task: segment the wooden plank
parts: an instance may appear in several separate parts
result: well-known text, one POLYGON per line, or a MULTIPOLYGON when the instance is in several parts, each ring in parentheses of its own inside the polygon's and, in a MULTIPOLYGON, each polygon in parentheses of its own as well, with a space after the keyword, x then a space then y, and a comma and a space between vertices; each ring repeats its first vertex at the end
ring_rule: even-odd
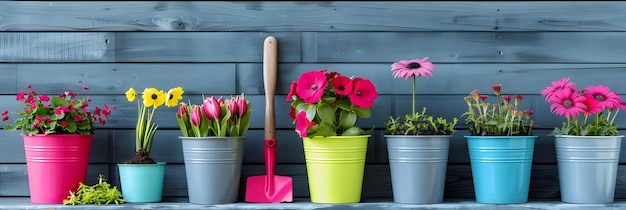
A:
POLYGON ((538 31, 621 31, 625 28, 621 21, 626 5, 622 2, 436 2, 321 2, 186 2, 169 1, 125 2, 53 2, 9 2, 0 3, 1 12, 5 14, 0 26, 2 31, 66 31, 70 30, 113 31, 380 31, 384 30, 403 31, 449 31, 453 30, 476 31, 538 31))
POLYGON ((263 42, 267 36, 272 36, 276 37, 279 43, 278 58, 278 62, 296 62, 300 61, 300 41, 298 33, 290 32, 274 32, 270 33, 260 32, 173 32, 169 33, 163 32, 153 32, 149 33, 133 32, 116 32, 116 46, 120 47, 116 54, 116 62, 262 62, 263 42))
MULTIPOLYGON (((0 196, 30 196, 29 188, 28 177, 28 172, 26 164, 0 164, 0 196)), ((89 164, 87 171, 86 184, 91 185, 98 183, 97 179, 99 174, 103 175, 110 181, 113 176, 109 172, 107 164, 89 164)))
POLYGON ((620 32, 533 32, 500 32, 496 33, 484 32, 385 32, 364 33, 358 32, 319 32, 303 40, 303 46, 313 46, 302 50, 310 50, 316 52, 302 58, 305 62, 393 62, 400 59, 411 59, 425 57, 430 57, 433 62, 523 62, 544 63, 548 62, 571 63, 606 63, 623 62, 624 58, 621 52, 626 41, 620 32), (575 53, 585 51, 585 54, 575 53))
POLYGON ((621 32, 569 32, 537 33, 522 33, 506 32, 497 34, 495 49, 499 52, 495 62, 534 62, 532 63, 545 62, 574 63, 604 63, 623 62, 626 57, 622 52, 626 44, 626 39, 621 32), (578 53, 582 51, 586 53, 578 53))
POLYGON ((0 64, 0 75, 2 75, 0 78, 0 94, 11 94, 15 92, 16 84, 16 65, 14 64, 0 64))
POLYGON ((111 63, 107 64, 17 64, 17 86, 21 92, 28 84, 32 84, 33 88, 40 93, 57 94, 67 91, 79 92, 84 84, 90 88, 83 94, 106 94, 123 95, 131 86, 137 91, 142 91, 146 88, 153 87, 167 91, 174 87, 183 87, 186 95, 191 94, 229 94, 236 93, 234 85, 224 85, 236 83, 236 72, 234 64, 187 64, 183 63, 169 64, 133 64, 111 63))
POLYGON ((372 32, 365 33, 356 32, 319 32, 303 41, 303 46, 313 46, 313 49, 304 48, 303 50, 314 50, 310 57, 303 57, 303 62, 347 62, 351 63, 366 62, 394 62, 398 59, 411 59, 425 57, 429 57, 438 62, 493 62, 495 57, 493 49, 494 43, 494 33, 490 32, 372 32))
MULTIPOLYGON (((491 84, 502 84, 502 93, 511 94, 538 95, 542 89, 551 85, 552 82, 568 76, 580 89, 592 85, 603 84, 620 93, 626 93, 626 88, 618 78, 626 78, 626 64, 593 64, 589 63, 577 64, 531 63, 524 64, 506 63, 448 63, 431 57, 430 61, 436 66, 432 76, 428 78, 418 78, 416 84, 416 93, 418 97, 455 94, 453 95, 466 95, 474 90, 478 90, 482 93, 492 93, 491 84)), ((282 63, 278 65, 276 88, 277 94, 287 96, 291 83, 297 81, 301 74, 313 70, 325 69, 338 72, 346 76, 354 76, 372 80, 379 94, 390 95, 411 95, 413 82, 402 78, 394 78, 391 71, 391 63, 400 60, 409 60, 423 57, 414 57, 400 56, 394 60, 372 63, 282 63)), ((237 84, 237 91, 249 94, 263 94, 263 71, 262 64, 237 64, 237 81, 246 81, 237 84)), ((372 56, 367 59, 376 59, 372 56)))
POLYGON ((111 45, 107 40, 114 39, 114 33, 82 32, 58 32, 54 33, 48 32, 44 33, 36 32, 5 32, 0 34, 0 61, 3 62, 107 62, 114 61, 115 55, 115 45, 111 45))

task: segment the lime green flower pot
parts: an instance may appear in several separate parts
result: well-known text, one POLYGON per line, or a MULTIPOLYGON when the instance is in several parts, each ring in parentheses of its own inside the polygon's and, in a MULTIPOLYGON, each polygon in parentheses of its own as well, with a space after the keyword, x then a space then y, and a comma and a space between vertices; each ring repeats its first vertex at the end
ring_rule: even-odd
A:
POLYGON ((369 135, 362 135, 360 136, 341 136, 323 137, 303 138, 303 142, 310 194, 311 202, 316 203, 360 203, 362 187, 365 163, 369 135))

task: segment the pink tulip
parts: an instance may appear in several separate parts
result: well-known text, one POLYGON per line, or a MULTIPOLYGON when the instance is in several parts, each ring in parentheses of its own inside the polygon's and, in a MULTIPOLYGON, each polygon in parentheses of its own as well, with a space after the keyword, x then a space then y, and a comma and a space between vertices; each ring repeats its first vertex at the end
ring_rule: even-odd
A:
POLYGON ((199 126, 201 124, 202 120, 202 111, 200 106, 193 106, 191 113, 190 119, 191 123, 195 126, 199 126))
POLYGON ((240 118, 244 116, 247 112, 248 108, 247 107, 247 102, 244 97, 237 96, 235 100, 238 108, 238 114, 240 118))
POLYGON ((204 112, 208 119, 214 121, 218 121, 221 115, 221 109, 220 102, 219 100, 223 100, 222 97, 218 100, 211 96, 211 98, 207 98, 204 102, 202 107, 203 107, 204 112))
POLYGON ((185 104, 181 104, 178 109, 177 113, 177 117, 180 118, 184 117, 182 116, 187 116, 188 114, 187 110, 187 106, 185 104))
POLYGON ((238 114, 238 110, 237 101, 235 98, 231 98, 230 100, 226 100, 226 104, 227 108, 233 117, 234 116, 238 114))

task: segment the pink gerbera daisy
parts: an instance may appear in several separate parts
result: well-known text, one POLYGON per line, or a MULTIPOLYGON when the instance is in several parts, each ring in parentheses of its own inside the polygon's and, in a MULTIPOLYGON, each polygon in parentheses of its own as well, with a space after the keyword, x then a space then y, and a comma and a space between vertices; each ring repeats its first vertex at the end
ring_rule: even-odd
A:
POLYGON ((421 59, 409 60, 403 60, 396 62, 391 65, 391 70, 394 77, 395 78, 403 77, 406 80, 411 77, 415 76, 416 77, 424 76, 428 79, 432 74, 434 69, 434 65, 428 61, 428 57, 425 57, 421 59))
POLYGON ((302 74, 298 80, 296 85, 297 95, 303 99, 305 103, 310 104, 317 102, 321 98, 323 94, 325 89, 328 85, 327 77, 323 72, 319 71, 313 71, 302 74))
POLYGON ((561 89, 553 92, 548 102, 552 103, 550 106, 551 113, 552 112, 559 115, 563 115, 567 118, 576 118, 580 114, 584 112, 587 108, 584 102, 586 100, 585 97, 579 95, 579 91, 568 88, 565 89, 561 89))
POLYGON ((599 86, 590 86, 586 88, 583 90, 583 94, 591 96, 597 100, 601 107, 601 109, 607 108, 613 110, 621 108, 622 100, 618 94, 614 92, 611 92, 609 88, 605 86, 601 85, 597 85, 599 86))
POLYGON ((541 91, 541 95, 543 95, 545 97, 546 101, 549 101, 549 99, 556 91, 568 88, 573 89, 575 89, 575 83, 569 81, 570 78, 562 78, 561 80, 555 81, 552 82, 552 86, 547 87, 541 91))

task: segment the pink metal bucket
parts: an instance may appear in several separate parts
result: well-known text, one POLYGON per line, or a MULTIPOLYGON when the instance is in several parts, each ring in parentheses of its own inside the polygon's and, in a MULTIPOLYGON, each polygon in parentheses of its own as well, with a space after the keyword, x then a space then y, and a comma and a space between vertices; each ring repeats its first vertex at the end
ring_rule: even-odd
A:
POLYGON ((70 191, 76 191, 80 182, 85 183, 91 145, 93 134, 89 135, 75 134, 63 134, 39 135, 29 136, 22 134, 24 139, 24 146, 26 159, 31 201, 32 203, 55 204, 61 204, 68 196, 70 191))

